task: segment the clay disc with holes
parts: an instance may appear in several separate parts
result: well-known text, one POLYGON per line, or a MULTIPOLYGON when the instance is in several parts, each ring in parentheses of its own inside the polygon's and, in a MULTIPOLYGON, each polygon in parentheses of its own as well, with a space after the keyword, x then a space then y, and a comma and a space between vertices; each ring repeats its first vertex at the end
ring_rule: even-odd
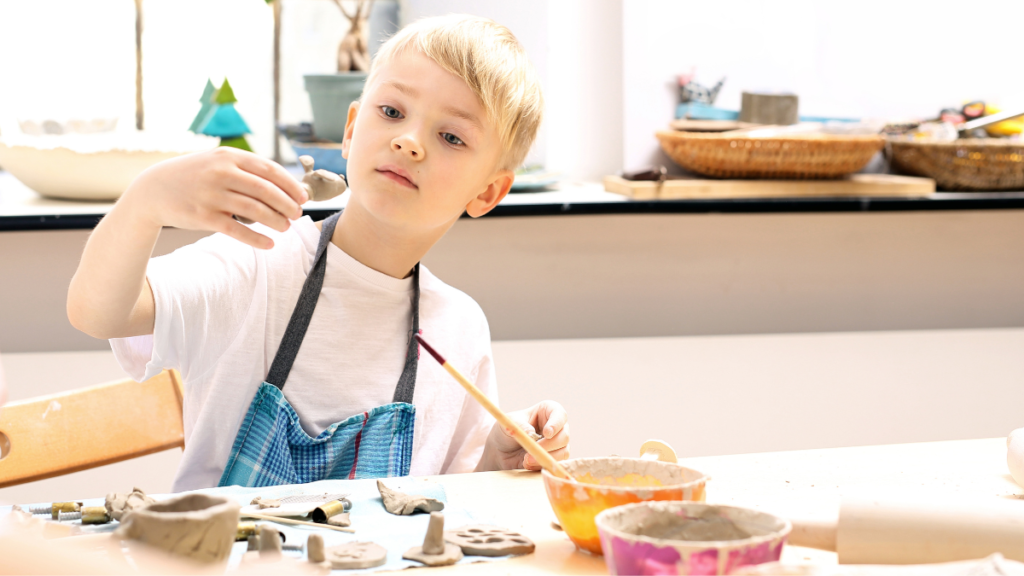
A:
POLYGON ((493 556, 520 555, 532 553, 536 546, 530 539, 515 531, 491 525, 469 525, 456 530, 445 531, 445 540, 462 548, 464 554, 479 556, 493 556))
POLYGON ((334 570, 360 569, 370 568, 382 565, 387 561, 387 550, 380 545, 370 542, 350 542, 326 549, 325 551, 326 561, 330 563, 334 570))

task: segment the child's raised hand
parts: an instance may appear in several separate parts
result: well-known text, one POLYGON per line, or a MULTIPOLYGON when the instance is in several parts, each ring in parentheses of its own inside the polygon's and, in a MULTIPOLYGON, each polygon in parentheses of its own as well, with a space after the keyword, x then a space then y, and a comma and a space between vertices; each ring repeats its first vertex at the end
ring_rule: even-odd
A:
POLYGON ((152 166, 137 177, 125 193, 121 203, 131 203, 136 214, 156 225, 223 233, 256 248, 270 249, 274 241, 235 220, 234 215, 258 222, 282 233, 290 227, 290 221, 302 217, 301 205, 308 200, 307 193, 298 181, 277 163, 252 153, 228 147, 219 147, 212 150, 171 159, 152 166))
MULTIPOLYGON (((567 421, 567 413, 559 403, 547 399, 527 409, 508 413, 511 419, 520 423, 522 428, 526 429, 530 426, 544 437, 537 442, 558 461, 569 459, 569 427, 567 421)), ((522 448, 509 430, 505 430, 500 424, 495 423, 487 439, 479 470, 504 470, 524 468, 528 470, 541 470, 539 463, 522 448)))

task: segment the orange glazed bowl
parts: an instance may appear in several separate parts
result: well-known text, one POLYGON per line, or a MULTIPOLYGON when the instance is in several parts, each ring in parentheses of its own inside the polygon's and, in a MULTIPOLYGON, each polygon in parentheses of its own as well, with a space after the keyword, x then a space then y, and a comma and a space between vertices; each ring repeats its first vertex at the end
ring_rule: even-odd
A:
POLYGON ((687 501, 704 502, 706 498, 705 487, 709 477, 698 471, 673 463, 633 458, 611 457, 567 459, 562 465, 577 482, 556 477, 545 470, 542 474, 549 502, 564 531, 579 549, 597 555, 603 554, 595 518, 602 511, 619 505, 648 501, 687 501))

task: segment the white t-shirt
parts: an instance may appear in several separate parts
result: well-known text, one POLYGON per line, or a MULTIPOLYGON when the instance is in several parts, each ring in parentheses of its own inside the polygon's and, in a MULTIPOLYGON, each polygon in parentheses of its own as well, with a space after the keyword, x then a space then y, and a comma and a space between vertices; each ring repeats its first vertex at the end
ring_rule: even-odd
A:
MULTIPOLYGON (((117 361, 137 381, 148 379, 166 368, 178 368, 184 380, 184 453, 174 484, 175 492, 217 486, 241 423, 261 382, 265 379, 314 258, 320 234, 314 222, 305 216, 283 233, 256 225, 276 242, 273 250, 258 250, 219 233, 150 261, 147 274, 156 301, 154 335, 110 340, 117 361)), ((411 323, 412 277, 399 280, 364 266, 333 244, 328 245, 326 276, 315 311, 283 392, 298 414, 303 429, 314 437, 332 424, 391 401, 404 364, 411 323)), ((414 401, 416 412, 411 475, 425 475, 473 471, 494 420, 430 356, 423 354, 418 364, 414 401)), ((487 321, 478 304, 464 293, 447 285, 421 265, 420 329, 429 342, 494 401, 498 401, 487 321)))

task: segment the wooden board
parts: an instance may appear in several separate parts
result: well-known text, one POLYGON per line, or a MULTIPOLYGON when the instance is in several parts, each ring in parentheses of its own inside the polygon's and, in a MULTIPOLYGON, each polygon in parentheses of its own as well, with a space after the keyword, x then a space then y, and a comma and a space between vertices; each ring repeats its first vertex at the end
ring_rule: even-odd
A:
POLYGON ((690 178, 668 179, 661 183, 646 181, 628 181, 618 176, 606 176, 603 181, 605 190, 640 200, 707 199, 826 197, 926 197, 935 192, 935 181, 926 178, 881 174, 855 174, 843 180, 721 180, 690 178))

